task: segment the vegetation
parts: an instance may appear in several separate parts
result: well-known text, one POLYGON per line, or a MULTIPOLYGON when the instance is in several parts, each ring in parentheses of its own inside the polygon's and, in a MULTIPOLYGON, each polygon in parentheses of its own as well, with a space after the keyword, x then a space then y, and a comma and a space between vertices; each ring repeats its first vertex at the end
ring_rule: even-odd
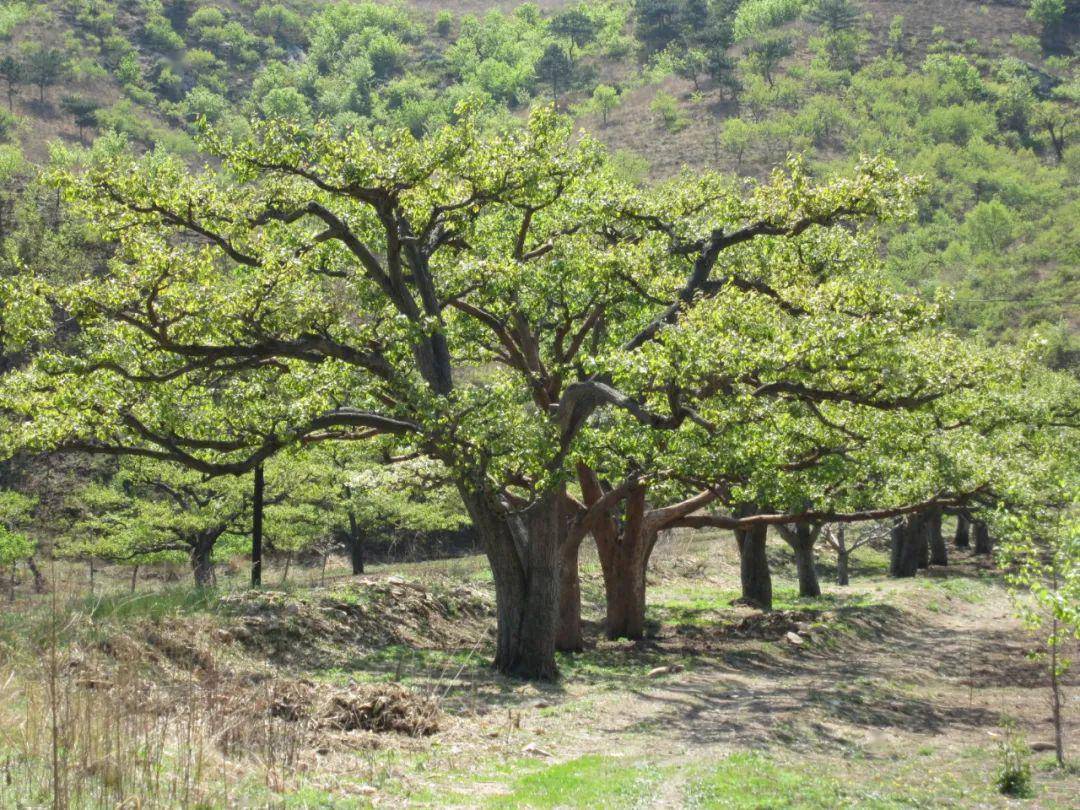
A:
MULTIPOLYGON (((189 568, 199 597, 177 603, 202 611, 249 556, 253 590, 270 565, 325 589, 335 551, 346 552, 352 577, 368 573, 373 560, 483 551, 485 566, 462 569, 461 582, 493 587, 493 644, 475 643, 501 676, 544 682, 625 661, 581 662, 595 640, 582 611, 601 603, 604 644, 655 638, 655 616, 694 634, 724 626, 716 595, 650 604, 656 551, 677 532, 732 532, 739 587, 726 597, 752 613, 734 630, 793 645, 840 644, 847 618, 794 615, 830 597, 818 575, 823 546, 845 587, 869 554, 897 594, 922 571, 993 565, 1045 657, 1057 768, 1066 769, 1068 643, 1080 636, 1077 545, 1080 260, 1078 4, 1056 0, 1022 8, 960 4, 954 15, 882 18, 880 4, 841 0, 613 0, 472 14, 369 1, 52 0, 0 3, 0 142, 0 558, 17 601, 22 570, 33 573, 33 596, 53 588, 48 623, 35 631, 53 720, 51 791, 61 795, 58 711, 63 649, 88 642, 74 623, 60 623, 56 566, 86 565, 90 586, 122 564, 134 600, 140 581, 189 568), (779 544, 797 573, 791 586, 773 586, 779 544)), ((265 717, 352 732, 406 693, 333 693, 317 711, 306 675, 283 680, 296 645, 267 641, 265 717)), ((509 790, 510 804, 636 803, 653 794, 654 774, 633 764, 607 786, 595 782, 607 759, 583 755, 522 776, 509 790)), ((395 577, 389 594, 460 642, 482 611, 466 598, 421 596, 395 577)), ((370 614, 411 626, 390 597, 375 606, 357 589, 329 607, 377 633, 370 614)), ((1019 796, 1031 783, 1022 739, 1007 737, 999 790, 1019 796)), ((717 806, 732 773, 687 776, 686 802, 717 806)), ((295 640, 337 624, 303 599, 290 607, 295 640)), ((810 806, 862 801, 866 794, 830 780, 806 792, 810 806)), ((437 726, 427 702, 399 709, 429 735, 437 726)), ((207 662, 231 629, 181 656, 207 662)), ((802 771, 771 770, 779 796, 802 771)), ((282 606, 245 603, 237 615, 263 615, 282 606)), ((652 678, 687 665, 650 660, 652 678)), ((949 579, 931 598, 963 597, 949 579)), ((411 648, 396 636, 377 652, 411 648)))

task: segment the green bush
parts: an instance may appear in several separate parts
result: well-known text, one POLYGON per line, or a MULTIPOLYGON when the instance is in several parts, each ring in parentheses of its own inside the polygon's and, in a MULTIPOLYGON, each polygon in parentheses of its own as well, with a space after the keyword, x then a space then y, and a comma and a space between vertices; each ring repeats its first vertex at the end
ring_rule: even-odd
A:
POLYGON ((996 782, 998 790, 1004 795, 1016 798, 1030 798, 1033 794, 1030 764, 1028 758, 1030 751, 1014 729, 1008 728, 1000 747, 1001 763, 996 782))
POLYGON ((675 133, 680 131, 688 125, 689 121, 674 96, 660 89, 650 104, 650 109, 668 132, 675 133))

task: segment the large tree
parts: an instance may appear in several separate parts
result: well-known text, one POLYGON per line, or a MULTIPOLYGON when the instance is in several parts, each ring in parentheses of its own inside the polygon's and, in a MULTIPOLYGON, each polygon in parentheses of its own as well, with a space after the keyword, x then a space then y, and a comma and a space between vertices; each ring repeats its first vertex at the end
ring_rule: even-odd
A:
POLYGON ((447 465, 492 566, 498 609, 496 667, 526 677, 553 677, 562 547, 572 532, 566 509, 566 482, 578 459, 582 429, 600 410, 621 411, 657 434, 704 421, 694 402, 722 389, 738 400, 782 399, 799 388, 800 370, 784 363, 744 375, 708 365, 717 356, 705 338, 687 345, 693 379, 671 373, 681 340, 724 328, 724 340, 752 345, 728 299, 737 290, 765 302, 785 295, 754 277, 769 253, 795 252, 856 222, 906 211, 915 186, 882 161, 865 161, 847 177, 816 183, 798 163, 747 193, 717 176, 686 177, 659 191, 623 187, 608 173, 601 149, 547 109, 519 129, 484 134, 466 109, 459 123, 421 140, 405 132, 386 137, 276 121, 258 125, 252 140, 203 139, 218 166, 197 171, 160 152, 133 159, 114 140, 101 141, 87 170, 60 179, 77 212, 117 246, 107 272, 55 287, 32 277, 5 287, 8 310, 25 342, 48 337, 54 307, 71 314, 79 328, 4 381, 2 403, 11 417, 10 443, 170 459, 207 474, 242 474, 294 443, 394 436, 447 465))

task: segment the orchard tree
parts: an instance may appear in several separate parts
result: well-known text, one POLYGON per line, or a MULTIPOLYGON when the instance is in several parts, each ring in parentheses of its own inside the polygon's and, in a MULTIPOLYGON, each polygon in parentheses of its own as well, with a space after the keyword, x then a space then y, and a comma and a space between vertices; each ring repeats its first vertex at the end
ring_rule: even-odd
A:
MULTIPOLYGON (((18 563, 31 561, 37 547, 36 541, 28 534, 27 530, 36 502, 34 498, 12 490, 2 490, 0 494, 0 567, 7 569, 10 581, 9 598, 14 599, 15 594, 16 572, 18 563)), ((35 568, 35 582, 38 576, 35 568)))
MULTIPOLYGON (((117 250, 106 271, 63 286, 32 275, 5 286, 5 317, 21 325, 15 335, 35 349, 27 366, 4 376, 0 397, 9 425, 0 437, 9 447, 56 448, 169 460, 208 475, 244 474, 297 443, 392 438, 445 464, 491 564, 497 600, 496 667, 532 679, 554 677, 563 545, 572 532, 565 510, 568 477, 581 459, 583 429, 610 414, 626 413, 651 433, 669 433, 701 418, 693 405, 713 392, 752 402, 802 393, 800 368, 782 364, 739 374, 740 366, 708 365, 721 357, 705 337, 722 325, 725 341, 754 345, 729 300, 737 292, 768 308, 785 295, 755 277, 762 256, 798 249, 855 223, 907 211, 915 186, 884 161, 864 161, 849 176, 816 183, 798 163, 748 191, 717 175, 688 176, 656 191, 625 185, 611 176, 601 148, 548 109, 535 112, 524 127, 483 133, 465 107, 458 123, 420 140, 406 131, 387 136, 279 121, 256 123, 250 141, 208 135, 202 142, 219 163, 196 172, 161 151, 133 159, 116 139, 101 139, 86 170, 57 177, 74 211, 117 250), (690 337, 691 376, 672 375, 680 341, 690 337), (52 338, 53 308, 69 314, 81 329, 52 338)), ((832 401, 826 387, 807 396, 832 401)), ((793 522, 781 513, 766 522, 793 522)), ((863 379, 879 376, 868 364, 863 379)))
POLYGON ((26 78, 28 82, 38 87, 40 104, 44 104, 46 90, 60 82, 64 79, 70 69, 69 61, 62 51, 54 47, 36 45, 27 51, 25 59, 25 68, 26 78))
MULTIPOLYGON (((223 543, 228 542, 232 553, 240 553, 249 534, 252 504, 249 482, 229 475, 208 479, 177 464, 137 457, 124 457, 116 475, 104 483, 91 484, 72 497, 71 506, 80 516, 58 548, 62 555, 75 558, 95 558, 134 566, 185 559, 190 565, 196 586, 203 588, 216 585, 215 557, 223 555, 223 543)), ((300 497, 307 483, 305 471, 297 468, 295 456, 286 453, 276 459, 269 469, 266 501, 270 514, 276 506, 287 504, 296 509, 305 503, 300 497)), ((310 540, 299 521, 295 533, 310 540)), ((274 529, 283 527, 280 518, 274 529)), ((292 541, 281 540, 283 547, 292 541)))

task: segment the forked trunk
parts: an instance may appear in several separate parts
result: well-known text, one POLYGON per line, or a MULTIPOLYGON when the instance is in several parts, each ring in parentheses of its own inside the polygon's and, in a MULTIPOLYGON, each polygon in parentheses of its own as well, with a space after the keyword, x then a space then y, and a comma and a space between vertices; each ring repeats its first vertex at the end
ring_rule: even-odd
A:
POLYGON ((944 566, 948 565, 948 555, 947 546, 942 531, 942 513, 940 509, 934 509, 928 514, 926 522, 926 529, 928 540, 931 565, 944 566))
POLYGON ((990 537, 987 524, 983 521, 979 520, 974 520, 972 530, 974 542, 974 553, 977 555, 988 555, 992 553, 992 541, 990 537))
POLYGON ((559 613, 560 548, 560 492, 551 493, 526 509, 517 513, 491 496, 463 484, 460 489, 492 570, 495 587, 497 622, 495 668, 505 674, 532 680, 550 680, 556 678, 555 645, 559 613))
POLYGON ((958 514, 956 530, 954 538, 954 544, 957 549, 966 549, 970 547, 970 520, 963 514, 958 514))
POLYGON ((762 525, 744 529, 735 529, 735 536, 740 558, 740 574, 742 594, 740 601, 763 610, 772 610, 772 592, 771 577, 766 554, 767 526, 762 525))

